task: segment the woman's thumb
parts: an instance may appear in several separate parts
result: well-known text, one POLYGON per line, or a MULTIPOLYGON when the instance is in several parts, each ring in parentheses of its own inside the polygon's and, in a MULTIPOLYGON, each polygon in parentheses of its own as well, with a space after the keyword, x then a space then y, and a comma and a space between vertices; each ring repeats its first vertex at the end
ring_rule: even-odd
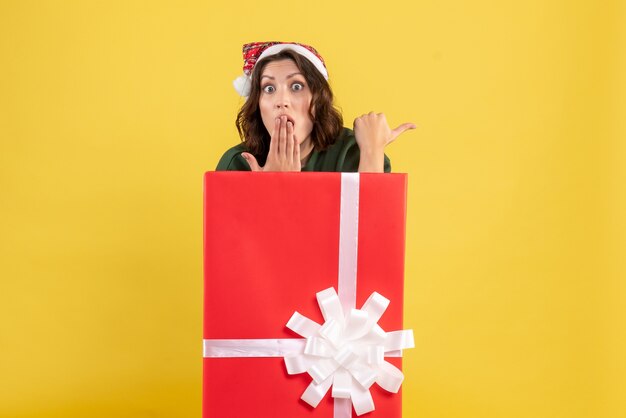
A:
POLYGON ((246 160, 252 171, 261 171, 262 169, 259 165, 256 159, 252 154, 246 153, 241 153, 242 157, 246 160))

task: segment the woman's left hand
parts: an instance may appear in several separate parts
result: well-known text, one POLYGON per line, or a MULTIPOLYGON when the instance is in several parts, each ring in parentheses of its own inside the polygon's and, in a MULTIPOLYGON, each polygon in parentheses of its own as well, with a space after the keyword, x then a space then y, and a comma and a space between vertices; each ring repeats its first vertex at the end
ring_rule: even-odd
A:
POLYGON ((391 130, 383 113, 378 113, 370 112, 355 119, 354 124, 354 131, 357 143, 359 147, 361 158, 359 166, 359 172, 384 172, 384 148, 393 141, 401 134, 409 129, 415 129, 416 125, 412 123, 404 123, 391 130))

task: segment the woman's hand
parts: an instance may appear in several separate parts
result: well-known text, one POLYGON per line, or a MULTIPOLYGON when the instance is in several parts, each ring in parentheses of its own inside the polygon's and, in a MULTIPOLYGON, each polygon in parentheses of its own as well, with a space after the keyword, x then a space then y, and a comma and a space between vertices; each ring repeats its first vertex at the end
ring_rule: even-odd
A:
POLYGON ((267 172, 272 171, 276 172, 289 171, 301 171, 300 147, 295 138, 293 123, 287 120, 286 115, 275 119, 275 123, 274 130, 271 136, 269 151, 265 166, 261 167, 254 156, 249 153, 241 153, 242 157, 247 161, 252 171, 263 171, 267 172))
POLYGON ((384 170, 384 148, 393 141, 406 130, 416 128, 415 124, 411 123, 405 123, 392 130, 389 126, 383 113, 378 113, 370 112, 355 119, 354 124, 354 131, 357 143, 360 150, 360 155, 359 172, 378 172, 382 173, 384 170))

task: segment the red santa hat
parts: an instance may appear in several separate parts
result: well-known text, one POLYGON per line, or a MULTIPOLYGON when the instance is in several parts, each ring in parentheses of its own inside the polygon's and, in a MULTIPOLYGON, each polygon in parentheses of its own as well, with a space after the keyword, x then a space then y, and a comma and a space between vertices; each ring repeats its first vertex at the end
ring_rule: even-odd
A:
POLYGON ((264 58, 278 53, 286 49, 291 50, 299 54, 308 59, 323 76, 328 81, 328 73, 322 58, 314 48, 308 45, 292 42, 283 42, 273 41, 271 42, 258 42, 245 44, 243 47, 243 53, 244 63, 243 70, 244 74, 233 81, 234 88, 241 96, 248 97, 251 89, 251 74, 257 62, 264 58))

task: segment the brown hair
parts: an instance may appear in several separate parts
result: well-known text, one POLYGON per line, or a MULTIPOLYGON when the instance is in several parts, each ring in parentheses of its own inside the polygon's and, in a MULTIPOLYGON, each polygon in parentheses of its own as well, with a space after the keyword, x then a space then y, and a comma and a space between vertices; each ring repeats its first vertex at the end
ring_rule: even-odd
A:
POLYGON ((311 103, 309 109, 309 115, 313 123, 311 139, 315 149, 319 151, 323 151, 333 144, 343 129, 343 119, 339 110, 334 107, 332 90, 324 77, 308 59, 291 50, 287 49, 263 59, 256 64, 251 77, 251 93, 237 115, 236 124, 240 137, 245 144, 248 151, 258 159, 260 164, 264 164, 269 148, 271 138, 263 123, 259 107, 259 99, 261 91, 260 84, 260 79, 264 68, 269 62, 288 59, 293 61, 302 73, 312 93, 311 103))

